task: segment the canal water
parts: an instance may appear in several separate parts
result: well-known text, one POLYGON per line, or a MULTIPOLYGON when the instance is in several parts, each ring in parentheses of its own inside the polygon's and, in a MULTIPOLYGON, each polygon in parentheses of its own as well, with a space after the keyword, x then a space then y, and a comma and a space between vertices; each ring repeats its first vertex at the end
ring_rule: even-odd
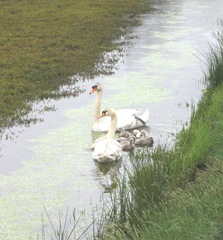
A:
MULTIPOLYGON (((149 127, 145 130, 154 138, 155 144, 173 144, 175 135, 190 118, 190 109, 191 103, 195 104, 199 101, 203 89, 202 80, 205 65, 201 61, 202 56, 209 51, 209 43, 216 42, 212 34, 218 30, 217 22, 222 16, 223 0, 208 0, 204 1, 192 0, 165 0, 152 3, 153 11, 142 16, 142 25, 134 29, 133 34, 138 37, 132 40, 134 44, 126 50, 127 54, 120 61, 113 75, 104 77, 100 77, 79 83, 81 88, 86 90, 76 98, 63 99, 58 101, 50 101, 48 105, 55 108, 55 111, 42 113, 43 121, 27 128, 15 127, 6 132, 1 142, 0 175, 0 240, 15 240, 36 239, 41 230, 43 224, 46 232, 50 231, 50 224, 47 218, 47 213, 56 228, 59 224, 59 220, 64 218, 67 208, 70 214, 74 208, 77 215, 87 219, 87 225, 93 213, 100 209, 104 196, 110 187, 114 185, 115 174, 123 168, 121 164, 127 164, 127 156, 123 162, 113 168, 107 169, 99 166, 92 160, 90 146, 92 142, 91 123, 93 115, 93 106, 95 99, 95 95, 89 95, 90 87, 96 82, 102 82, 104 87, 102 107, 125 108, 138 108, 149 109, 150 113, 149 127), (14 137, 5 139, 11 133, 15 133, 14 137)), ((36 106, 37 110, 43 103, 39 102, 36 106)))

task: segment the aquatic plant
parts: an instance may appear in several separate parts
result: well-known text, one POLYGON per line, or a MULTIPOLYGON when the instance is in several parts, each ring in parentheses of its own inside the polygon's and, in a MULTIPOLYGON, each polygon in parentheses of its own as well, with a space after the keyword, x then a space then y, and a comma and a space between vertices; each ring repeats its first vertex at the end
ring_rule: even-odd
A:
POLYGON ((192 115, 189 123, 183 127, 182 131, 176 135, 174 147, 170 149, 166 146, 158 146, 152 151, 136 152, 131 159, 131 166, 125 171, 126 175, 120 177, 118 187, 111 211, 112 220, 111 227, 105 230, 105 239, 178 239, 184 237, 188 239, 195 239, 201 236, 205 239, 215 238, 219 240, 222 236, 221 225, 223 217, 218 208, 222 205, 222 161, 217 159, 222 159, 223 125, 222 121, 223 117, 223 87, 222 83, 223 69, 223 47, 222 34, 218 41, 218 45, 211 48, 207 63, 209 72, 205 73, 204 80, 207 85, 207 89, 197 107, 192 105, 192 115))
POLYGON ((210 45, 209 49, 210 49, 209 53, 203 55, 204 60, 207 69, 208 70, 204 72, 204 81, 206 85, 210 88, 214 89, 220 86, 223 82, 223 70, 222 66, 223 56, 223 32, 222 28, 223 22, 221 18, 218 23, 220 28, 220 30, 215 34, 215 38, 217 42, 218 43, 210 45))
POLYGON ((46 231, 45 228, 44 222, 42 216, 42 228, 41 239, 44 240, 48 240, 50 236, 50 240, 79 240, 83 238, 83 237, 87 237, 87 233, 90 227, 94 224, 94 220, 87 226, 83 229, 81 233, 77 234, 77 230, 79 222, 81 215, 77 220, 76 217, 75 209, 70 217, 68 209, 68 207, 65 214, 64 219, 63 218, 60 211, 58 211, 58 216, 59 216, 58 220, 58 224, 53 223, 49 214, 45 207, 43 206, 46 215, 50 226, 51 230, 46 231), (79 235, 78 237, 76 236, 79 235))
POLYGON ((2 69, 0 77, 0 130, 5 127, 9 127, 15 124, 25 124, 30 120, 24 117, 32 110, 32 102, 50 98, 59 98, 79 95, 84 89, 75 88, 76 81, 84 81, 99 75, 108 75, 113 72, 114 66, 124 53, 124 47, 129 41, 128 34, 131 30, 131 27, 139 23, 139 19, 135 15, 149 10, 149 5, 142 1, 135 1, 125 0, 120 2, 116 0, 112 1, 98 0, 93 3, 89 0, 67 2, 66 0, 42 1, 13 0, 11 1, 0 1, 0 8, 1 22, 0 26, 1 34, 0 38, 1 54, 0 65, 2 69), (116 49, 115 54, 106 54, 111 52, 116 49), (122 40, 118 41, 121 36, 125 36, 122 40))

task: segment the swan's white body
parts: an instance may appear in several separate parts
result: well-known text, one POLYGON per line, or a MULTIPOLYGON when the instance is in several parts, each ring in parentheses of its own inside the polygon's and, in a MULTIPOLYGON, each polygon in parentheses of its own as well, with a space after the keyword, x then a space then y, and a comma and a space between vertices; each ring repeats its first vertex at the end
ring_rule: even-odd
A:
MULTIPOLYGON (((149 119, 149 113, 148 109, 144 110, 136 109, 119 109, 121 110, 116 110, 117 117, 117 121, 116 130, 120 129, 118 128, 123 128, 127 130, 130 129, 139 128, 137 127, 145 126, 149 119)), ((94 117, 92 127, 92 131, 100 132, 104 132, 108 131, 110 125, 111 119, 109 118, 98 119, 98 117, 100 113, 102 97, 102 90, 103 92, 102 86, 99 82, 92 87, 92 89, 91 93, 95 92, 96 90, 96 99, 94 109, 94 117)))
POLYGON ((122 156, 122 149, 121 144, 117 142, 114 138, 115 138, 116 127, 117 123, 117 116, 115 110, 111 108, 109 108, 102 112, 102 113, 101 117, 108 116, 112 117, 111 118, 110 126, 108 132, 106 136, 106 139, 103 139, 99 140, 93 144, 94 146, 94 150, 92 156, 93 159, 99 162, 111 162, 120 160, 122 156))
POLYGON ((108 162, 112 162, 120 160, 122 156, 122 148, 120 144, 115 140, 109 139, 105 139, 100 141, 95 144, 94 149, 92 156, 93 159, 99 162, 103 163, 108 162))

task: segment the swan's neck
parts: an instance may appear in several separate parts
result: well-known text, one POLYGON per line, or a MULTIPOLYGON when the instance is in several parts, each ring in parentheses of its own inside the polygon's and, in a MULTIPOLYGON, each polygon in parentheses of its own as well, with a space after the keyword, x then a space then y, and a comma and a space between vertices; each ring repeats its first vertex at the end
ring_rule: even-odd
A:
POLYGON ((94 116, 93 123, 95 123, 99 124, 100 120, 98 117, 99 117, 100 113, 101 104, 102 96, 102 91, 97 91, 96 94, 96 99, 94 109, 94 116))
POLYGON ((109 129, 107 135, 107 139, 114 139, 115 137, 116 128, 117 124, 117 115, 115 114, 114 113, 111 117, 111 121, 109 129))

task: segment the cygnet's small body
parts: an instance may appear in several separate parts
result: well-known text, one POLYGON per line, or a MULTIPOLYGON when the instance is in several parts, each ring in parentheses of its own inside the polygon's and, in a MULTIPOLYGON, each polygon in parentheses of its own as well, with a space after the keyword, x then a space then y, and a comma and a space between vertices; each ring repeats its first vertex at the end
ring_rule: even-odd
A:
POLYGON ((119 128, 118 131, 120 131, 119 136, 120 137, 129 138, 131 135, 132 134, 128 131, 127 131, 123 128, 119 128))
POLYGON ((130 151, 134 150, 135 147, 134 142, 134 138, 130 138, 130 140, 125 142, 122 144, 121 143, 122 147, 122 150, 125 151, 130 151))
POLYGON ((154 142, 153 138, 147 135, 147 134, 143 129, 141 132, 141 137, 135 141, 135 146, 152 146, 154 142))

